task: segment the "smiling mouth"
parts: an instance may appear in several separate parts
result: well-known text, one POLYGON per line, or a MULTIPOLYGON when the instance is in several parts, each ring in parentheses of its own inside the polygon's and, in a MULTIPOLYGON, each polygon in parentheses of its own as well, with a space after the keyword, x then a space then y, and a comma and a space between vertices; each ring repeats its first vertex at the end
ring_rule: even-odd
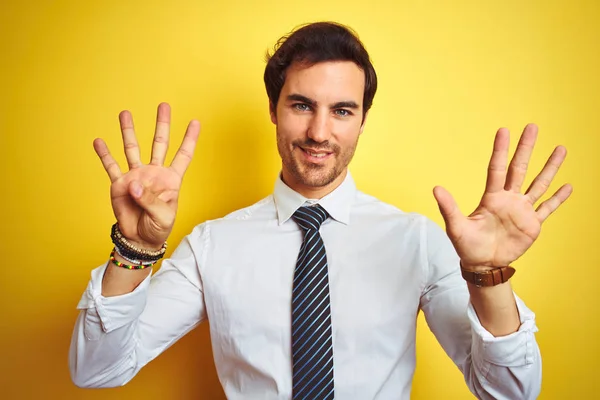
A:
POLYGON ((319 158, 323 158, 329 154, 327 153, 315 153, 308 151, 305 150, 305 152, 309 155, 313 157, 319 158))
POLYGON ((332 154, 332 152, 315 151, 310 149, 306 149, 301 147, 299 147, 305 154, 311 157, 318 158, 324 158, 332 154))

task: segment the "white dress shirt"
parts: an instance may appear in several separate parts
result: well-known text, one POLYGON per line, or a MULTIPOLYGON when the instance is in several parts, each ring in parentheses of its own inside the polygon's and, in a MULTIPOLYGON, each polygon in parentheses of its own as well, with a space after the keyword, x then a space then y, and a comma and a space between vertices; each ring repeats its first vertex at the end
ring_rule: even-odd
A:
MULTIPOLYGON (((218 375, 228 399, 290 399, 292 386, 291 361, 291 305, 292 283, 298 252, 303 239, 301 230, 291 217, 297 208, 311 201, 291 189, 278 178, 273 195, 223 218, 200 224, 187 236, 154 276, 143 281, 133 292, 115 297, 102 297, 102 279, 107 263, 93 270, 90 282, 78 305, 81 311, 75 326, 70 351, 70 368, 73 382, 82 387, 111 387, 125 385, 145 365, 205 319, 209 319, 212 348, 218 375)), ((541 358, 534 334, 537 330, 533 313, 515 295, 521 322, 520 330, 507 336, 495 338, 482 327, 470 302, 467 287, 459 272, 459 259, 443 229, 421 215, 403 212, 359 191, 349 173, 342 185, 318 202, 331 216, 322 226, 320 231, 326 248, 329 271, 336 399, 409 399, 415 364, 415 343, 417 314, 422 309, 430 328, 446 352, 462 372, 471 391, 483 399, 535 399, 541 385, 541 358)))

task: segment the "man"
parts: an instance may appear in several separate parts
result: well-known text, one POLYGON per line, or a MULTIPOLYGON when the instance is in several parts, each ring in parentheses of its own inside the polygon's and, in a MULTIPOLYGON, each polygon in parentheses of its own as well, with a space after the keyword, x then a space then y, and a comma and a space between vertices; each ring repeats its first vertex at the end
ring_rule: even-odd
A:
POLYGON ((78 307, 82 310, 76 323, 70 353, 71 376, 78 386, 106 387, 126 384, 142 367, 205 319, 209 319, 216 368, 228 399, 408 399, 415 365, 415 334, 417 313, 422 310, 433 333, 464 375, 469 388, 479 399, 533 399, 539 394, 541 380, 541 360, 535 337, 534 315, 512 292, 509 280, 514 272, 510 264, 524 253, 539 235, 541 224, 572 192, 567 184, 534 210, 534 205, 543 196, 567 153, 558 146, 524 195, 520 193, 538 129, 528 124, 507 167, 509 131, 501 128, 496 135, 485 191, 478 208, 467 218, 461 214, 449 193, 439 186, 433 190, 446 224, 447 234, 423 216, 403 212, 357 190, 348 169, 376 91, 377 79, 365 48, 351 31, 338 24, 318 23, 302 27, 283 40, 269 60, 264 74, 282 167, 273 195, 216 221, 201 223, 187 236, 151 279, 149 267, 161 257, 175 218, 180 185, 198 138, 199 124, 192 120, 170 167, 163 167, 169 138, 169 105, 159 105, 151 163, 142 164, 129 112, 122 112, 120 120, 129 171, 123 174, 100 138, 93 144, 111 180, 111 201, 117 221, 112 235, 115 248, 110 261, 95 269, 78 307))

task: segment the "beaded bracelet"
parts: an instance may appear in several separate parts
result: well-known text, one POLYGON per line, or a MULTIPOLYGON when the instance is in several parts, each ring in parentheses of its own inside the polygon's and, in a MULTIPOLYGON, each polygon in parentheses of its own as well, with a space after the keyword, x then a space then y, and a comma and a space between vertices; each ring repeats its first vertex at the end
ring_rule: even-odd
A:
POLYGON ((159 259, 147 260, 140 260, 130 257, 128 257, 128 253, 125 252, 121 250, 117 247, 115 246, 114 251, 115 249, 115 254, 119 255, 122 258, 127 262, 133 264, 148 265, 156 263, 159 259))
POLYGON ((111 233, 111 237, 113 241, 116 245, 120 245, 124 247, 133 252, 139 253, 146 257, 150 257, 155 258, 160 257, 166 253, 167 245, 166 241, 159 250, 154 251, 145 249, 141 249, 132 244, 125 238, 120 230, 118 223, 116 223, 112 226, 111 233))
POLYGON ((155 262, 163 257, 167 248, 167 243, 165 242, 159 250, 153 251, 139 248, 130 243, 122 234, 117 223, 112 226, 111 233, 111 237, 112 241, 119 250, 121 254, 130 259, 141 260, 155 262))
POLYGON ((115 266, 119 267, 132 270, 133 269, 144 269, 150 267, 151 267, 156 263, 137 265, 128 265, 121 262, 115 259, 115 251, 114 248, 110 255, 110 260, 115 266))
MULTIPOLYGON (((161 259, 163 256, 153 256, 153 257, 134 252, 126 248, 122 247, 118 244, 115 244, 115 248, 118 250, 117 253, 123 256, 126 260, 139 260, 145 262, 155 262, 161 259)), ((136 263, 133 261, 132 262, 136 263)))

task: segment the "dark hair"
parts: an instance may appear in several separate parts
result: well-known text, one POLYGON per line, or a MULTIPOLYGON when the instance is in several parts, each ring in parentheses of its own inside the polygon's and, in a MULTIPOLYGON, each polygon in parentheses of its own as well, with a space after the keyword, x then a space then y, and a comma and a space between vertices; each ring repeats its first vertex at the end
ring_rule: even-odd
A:
POLYGON ((377 76, 368 54, 356 33, 346 26, 332 22, 319 22, 305 25, 280 38, 274 47, 274 52, 271 56, 267 51, 267 64, 265 69, 264 78, 266 89, 273 111, 275 111, 282 88, 285 82, 287 68, 295 62, 300 62, 308 66, 327 61, 352 61, 365 72, 365 86, 363 98, 363 117, 370 108, 377 88, 377 76))

